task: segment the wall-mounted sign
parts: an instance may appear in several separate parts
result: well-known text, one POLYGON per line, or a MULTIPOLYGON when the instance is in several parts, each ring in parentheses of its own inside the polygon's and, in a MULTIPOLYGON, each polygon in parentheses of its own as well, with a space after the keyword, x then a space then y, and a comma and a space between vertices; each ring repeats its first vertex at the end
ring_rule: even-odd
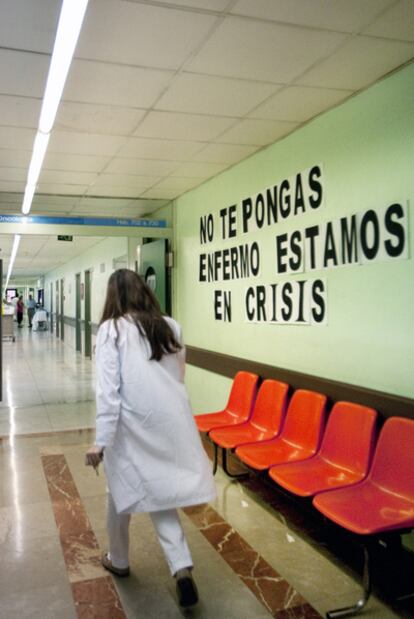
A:
POLYGON ((69 241, 69 242, 73 241, 73 236, 69 235, 58 235, 57 240, 60 241, 69 241))
POLYGON ((299 223, 301 215, 324 207, 323 167, 316 165, 257 193, 254 197, 247 196, 238 203, 221 209, 218 213, 210 213, 200 218, 200 245, 204 247, 199 256, 198 280, 202 283, 222 283, 213 292, 213 312, 215 320, 231 322, 233 303, 241 302, 246 322, 258 323, 320 325, 327 325, 327 277, 316 277, 315 272, 344 266, 363 265, 375 262, 407 259, 409 255, 408 238, 408 204, 399 201, 377 208, 368 208, 342 217, 307 225, 298 225, 284 232, 283 223, 293 219, 299 223), (264 255, 259 236, 262 229, 275 227, 272 251, 264 255), (241 299, 236 299, 230 285, 231 281, 246 279, 246 289, 241 299), (271 281, 262 281, 261 265, 271 263, 275 278, 271 281), (208 244, 219 240, 220 246, 208 252, 208 244), (249 241, 249 233, 255 232, 255 241, 249 241), (296 279, 286 278, 296 274, 296 279))
POLYGON ((128 227, 161 228, 166 228, 166 220, 135 219, 109 218, 76 217, 30 216, 8 215, 0 215, 0 223, 35 224, 73 225, 88 226, 128 227))

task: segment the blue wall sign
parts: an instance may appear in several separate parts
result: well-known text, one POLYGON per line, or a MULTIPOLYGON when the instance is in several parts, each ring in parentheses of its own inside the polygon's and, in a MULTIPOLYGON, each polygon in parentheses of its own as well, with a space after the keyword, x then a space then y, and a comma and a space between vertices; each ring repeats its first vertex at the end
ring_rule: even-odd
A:
POLYGON ((33 216, 7 215, 0 215, 0 223, 33 224, 75 225, 84 226, 126 227, 153 228, 166 228, 166 220, 136 219, 109 218, 79 217, 33 216))

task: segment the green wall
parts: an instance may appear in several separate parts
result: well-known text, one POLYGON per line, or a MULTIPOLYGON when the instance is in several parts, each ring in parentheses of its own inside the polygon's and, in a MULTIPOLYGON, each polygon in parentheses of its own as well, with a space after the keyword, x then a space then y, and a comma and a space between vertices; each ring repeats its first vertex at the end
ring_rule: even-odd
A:
MULTIPOLYGON (((411 217, 414 200, 414 66, 410 65, 331 111, 322 115, 286 138, 263 150, 175 201, 175 315, 182 325, 187 344, 352 384, 413 398, 414 332, 412 312, 414 306, 413 263, 411 259, 346 266, 305 274, 306 279, 325 278, 327 287, 328 324, 306 326, 247 323, 245 318, 244 299, 246 288, 251 285, 298 280, 304 275, 279 275, 275 268, 275 235, 367 210, 385 207, 395 202, 408 203, 411 217), (217 231, 219 211, 275 184, 320 162, 323 166, 325 202, 323 207, 244 235, 239 230, 235 238, 223 241, 217 231), (199 254, 256 240, 260 244, 262 267, 259 277, 214 283, 199 282, 199 254), (232 322, 217 321, 214 317, 213 296, 216 289, 232 291, 232 322), (200 217, 212 212, 216 221, 216 231, 213 242, 200 246, 200 217)), ((209 410, 209 406, 223 404, 223 379, 204 372, 189 370, 188 383, 197 410, 209 410), (215 390, 217 384, 217 398, 207 395, 215 390), (209 388, 202 390, 202 383, 207 380, 209 388)), ((412 255, 414 224, 410 221, 408 246, 412 255)))

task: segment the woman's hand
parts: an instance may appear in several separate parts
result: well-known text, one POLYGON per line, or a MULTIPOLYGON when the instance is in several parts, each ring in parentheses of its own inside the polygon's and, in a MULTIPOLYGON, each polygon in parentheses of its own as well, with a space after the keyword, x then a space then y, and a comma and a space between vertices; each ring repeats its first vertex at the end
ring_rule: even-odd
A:
POLYGON ((87 452, 85 456, 85 466, 93 466, 96 471, 98 467, 103 458, 104 447, 96 446, 92 446, 87 452))

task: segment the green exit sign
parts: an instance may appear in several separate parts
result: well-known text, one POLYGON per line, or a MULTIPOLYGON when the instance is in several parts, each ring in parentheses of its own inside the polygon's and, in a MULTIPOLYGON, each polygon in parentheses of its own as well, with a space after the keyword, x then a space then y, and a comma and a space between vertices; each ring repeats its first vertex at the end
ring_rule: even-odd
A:
POLYGON ((58 235, 57 239, 60 241, 73 241, 73 236, 67 235, 58 235))

